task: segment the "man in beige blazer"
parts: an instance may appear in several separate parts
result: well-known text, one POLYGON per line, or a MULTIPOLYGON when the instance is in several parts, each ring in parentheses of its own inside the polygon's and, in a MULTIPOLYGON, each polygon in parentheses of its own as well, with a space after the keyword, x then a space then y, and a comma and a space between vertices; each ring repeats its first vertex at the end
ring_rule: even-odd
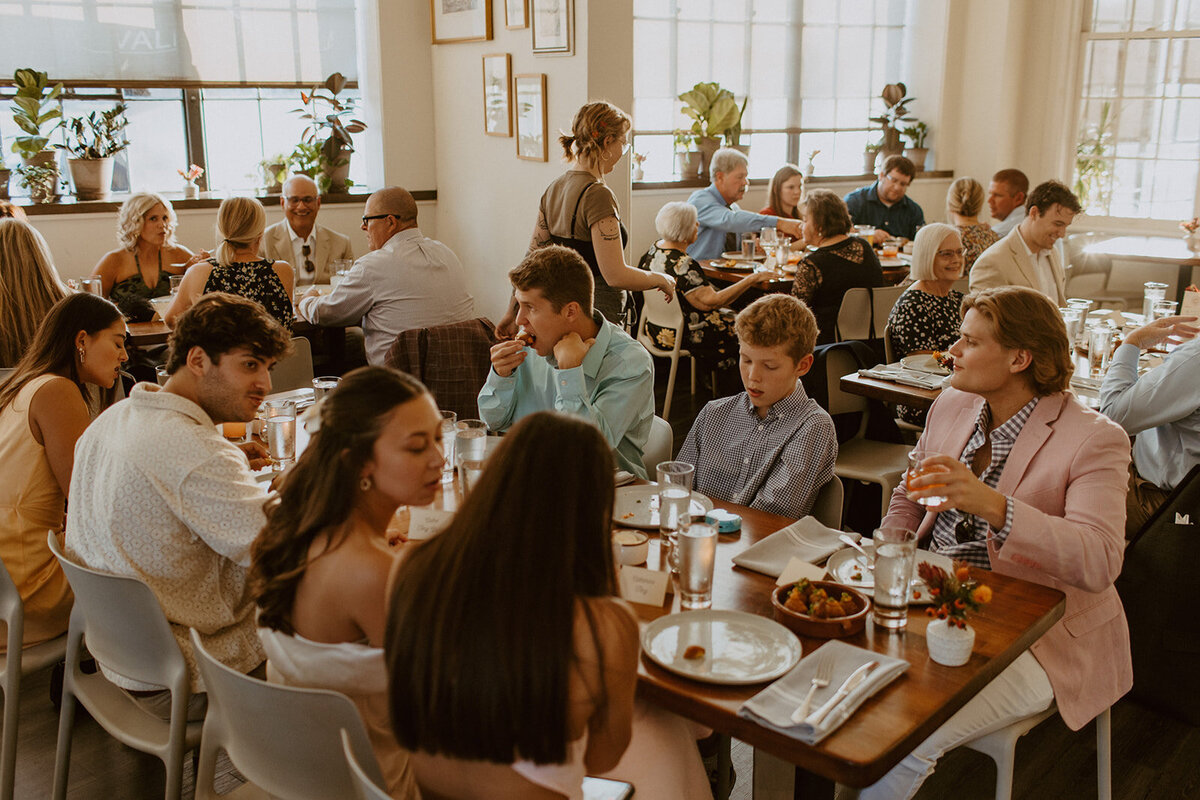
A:
POLYGON ((286 261, 294 266, 297 286, 317 283, 328 284, 332 273, 331 263, 337 259, 355 259, 349 238, 316 223, 321 203, 320 193, 314 181, 307 176, 297 175, 287 180, 283 187, 281 203, 285 219, 265 229, 262 245, 262 254, 269 259, 286 261))
POLYGON ((1037 186, 1028 196, 1026 203, 1026 216, 1015 229, 980 255, 970 271, 970 291, 1005 286, 1024 286, 1040 291, 1060 307, 1066 305, 1065 272, 1062 250, 1054 246, 1058 240, 1064 237, 1070 224, 1082 208, 1076 196, 1064 185, 1056 181, 1048 181, 1037 186))

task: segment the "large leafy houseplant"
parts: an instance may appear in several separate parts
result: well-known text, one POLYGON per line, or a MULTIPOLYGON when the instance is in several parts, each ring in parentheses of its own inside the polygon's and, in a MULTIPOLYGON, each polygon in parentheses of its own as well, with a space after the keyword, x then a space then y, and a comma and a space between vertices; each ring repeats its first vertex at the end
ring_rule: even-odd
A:
POLYGON ((693 120, 691 129, 701 153, 701 174, 707 174, 712 155, 720 147, 720 137, 727 136, 732 126, 737 125, 739 134, 741 113, 732 92, 723 88, 717 82, 699 82, 690 90, 679 95, 678 99, 684 103, 683 113, 693 120))
POLYGON ((58 101, 63 89, 61 82, 50 87, 47 73, 27 68, 15 70, 13 79, 16 90, 12 107, 14 123, 27 135, 16 137, 11 149, 27 162, 47 150, 50 135, 63 124, 62 112, 58 101))
POLYGON ((54 147, 68 152, 72 158, 95 160, 110 157, 127 148, 130 143, 124 132, 128 122, 125 113, 128 107, 123 103, 117 103, 113 108, 106 111, 95 111, 84 117, 74 117, 66 122, 66 143, 54 147))
POLYGON ((315 86, 308 92, 301 91, 300 96, 304 107, 294 110, 308 124, 301 138, 301 144, 293 154, 293 158, 311 159, 314 145, 319 148, 317 152, 324 181, 330 191, 344 191, 350 183, 345 177, 354 148, 351 134, 366 130, 366 123, 353 117, 355 103, 353 99, 339 97, 348 82, 341 73, 334 73, 328 77, 323 85, 315 86))
POLYGON ((900 140, 900 125, 904 122, 913 122, 913 118, 907 116, 907 104, 916 99, 907 96, 907 89, 903 83, 887 84, 880 95, 886 107, 882 115, 875 117, 871 117, 870 121, 877 123, 881 126, 883 135, 881 150, 885 157, 900 153, 903 149, 900 140))

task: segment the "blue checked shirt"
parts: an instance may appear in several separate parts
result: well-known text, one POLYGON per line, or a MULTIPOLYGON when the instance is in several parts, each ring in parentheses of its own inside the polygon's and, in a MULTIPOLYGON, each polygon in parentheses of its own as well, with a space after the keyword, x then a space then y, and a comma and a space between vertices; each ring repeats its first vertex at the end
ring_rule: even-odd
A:
MULTIPOLYGON (((972 539, 961 544, 956 539, 955 528, 965 515, 954 509, 939 513, 933 525, 931 550, 978 567, 991 569, 987 545, 988 524, 980 517, 972 515, 972 539)), ((1008 420, 991 432, 991 460, 979 479, 988 487, 996 489, 1008 457, 1019 435, 1041 398, 1035 397, 1008 420)), ((987 440, 992 416, 988 404, 983 403, 973 433, 958 459, 970 469, 974 455, 987 440)), ((1002 546, 1010 532, 1013 518, 1013 500, 1006 497, 1006 510, 1004 527, 992 533, 998 548, 1002 546)))
POLYGON ((694 489, 706 495, 793 518, 809 514, 818 491, 833 477, 837 451, 836 435, 831 417, 798 384, 793 393, 771 406, 766 416, 760 419, 746 392, 711 401, 699 413, 677 457, 695 466, 694 489))

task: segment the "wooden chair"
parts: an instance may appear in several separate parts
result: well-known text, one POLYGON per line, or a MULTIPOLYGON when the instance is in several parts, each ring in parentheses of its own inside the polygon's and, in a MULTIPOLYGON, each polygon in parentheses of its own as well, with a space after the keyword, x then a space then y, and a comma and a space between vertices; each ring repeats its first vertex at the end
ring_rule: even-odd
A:
POLYGON ((670 359, 669 377, 662 414, 662 418, 669 418, 679 361, 680 357, 691 358, 691 393, 696 393, 697 361, 682 345, 685 322, 678 299, 669 304, 657 290, 643 291, 644 304, 636 339, 653 355, 670 359), (670 349, 663 349, 649 333, 648 324, 653 324, 657 327, 674 330, 674 346, 670 349))

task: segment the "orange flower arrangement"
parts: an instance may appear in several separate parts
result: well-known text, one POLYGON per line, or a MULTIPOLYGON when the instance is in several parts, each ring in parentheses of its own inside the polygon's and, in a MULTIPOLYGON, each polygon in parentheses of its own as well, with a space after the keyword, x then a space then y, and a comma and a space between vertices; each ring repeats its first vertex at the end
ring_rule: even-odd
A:
POLYGON ((955 562, 953 575, 948 575, 944 569, 922 561, 918 566, 918 575, 927 584, 935 604, 926 608, 926 615, 948 621, 948 623, 961 629, 966 627, 966 616, 968 611, 977 611, 982 605, 992 601, 992 591, 987 585, 981 584, 971 578, 970 570, 968 566, 960 562, 955 562))

